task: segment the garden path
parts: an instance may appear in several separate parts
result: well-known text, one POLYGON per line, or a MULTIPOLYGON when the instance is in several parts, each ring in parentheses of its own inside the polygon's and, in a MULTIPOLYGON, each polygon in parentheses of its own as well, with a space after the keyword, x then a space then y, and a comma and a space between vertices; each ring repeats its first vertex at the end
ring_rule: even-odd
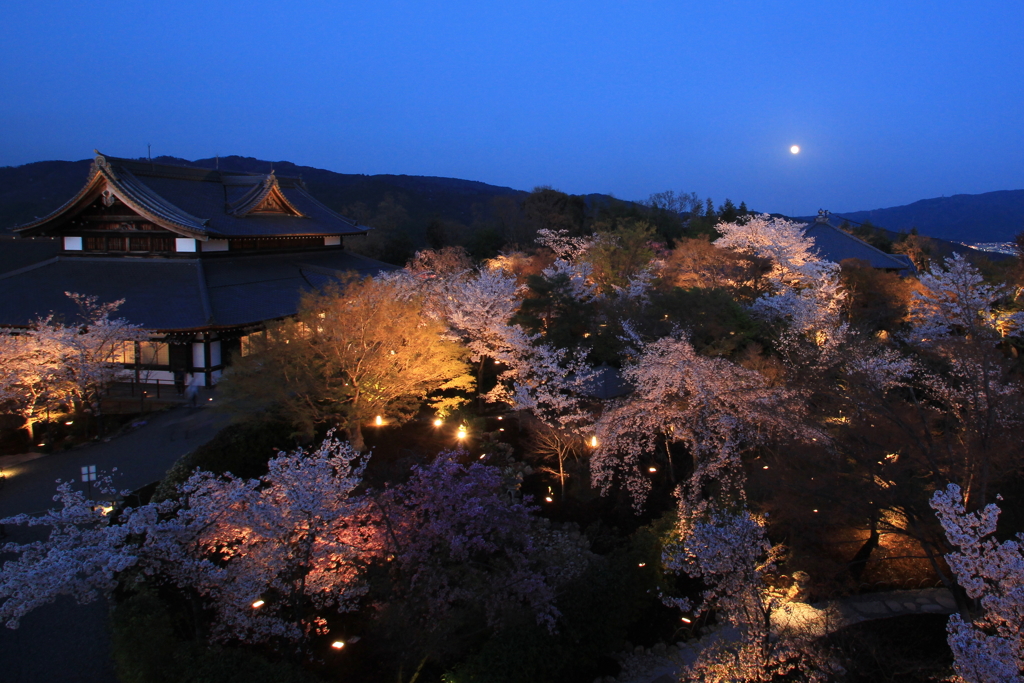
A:
MULTIPOLYGON (((851 596, 841 600, 810 604, 804 603, 788 603, 773 614, 773 622, 779 630, 796 629, 822 636, 847 626, 869 620, 913 614, 950 614, 956 610, 955 600, 949 590, 943 587, 917 590, 900 590, 851 596)), ((669 645, 662 644, 646 649, 639 646, 632 652, 622 653, 617 657, 623 669, 619 676, 597 679, 596 683, 671 683, 678 680, 682 669, 695 661, 698 652, 712 641, 730 635, 725 632, 711 632, 701 638, 669 645)))

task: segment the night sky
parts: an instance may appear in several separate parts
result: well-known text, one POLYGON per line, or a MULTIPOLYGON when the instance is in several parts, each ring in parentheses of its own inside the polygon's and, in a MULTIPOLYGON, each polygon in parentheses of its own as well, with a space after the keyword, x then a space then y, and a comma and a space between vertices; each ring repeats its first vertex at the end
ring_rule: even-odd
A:
POLYGON ((668 189, 746 201, 752 208, 794 214, 879 208, 936 196, 1024 188, 1024 3, 1015 0, 840 2, 751 1, 681 2, 460 2, 261 2, 53 2, 6 2, 0 27, 0 165, 90 157, 94 148, 116 156, 169 155, 192 159, 232 154, 287 161, 349 173, 391 173, 458 177, 523 189, 546 184, 570 193, 606 192, 630 200, 668 189))

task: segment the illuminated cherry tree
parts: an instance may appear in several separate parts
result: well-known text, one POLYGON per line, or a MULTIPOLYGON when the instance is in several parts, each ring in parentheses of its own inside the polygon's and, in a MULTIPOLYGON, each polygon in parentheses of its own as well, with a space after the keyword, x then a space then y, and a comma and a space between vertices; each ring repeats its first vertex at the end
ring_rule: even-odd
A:
POLYGON ((804 356, 792 362, 806 363, 808 353, 799 354, 801 341, 809 338, 814 348, 810 360, 820 362, 819 356, 829 356, 845 338, 846 328, 841 321, 841 313, 846 294, 840 283, 840 269, 837 264, 820 259, 815 251, 813 239, 805 235, 806 224, 792 222, 785 219, 763 215, 748 217, 734 223, 720 223, 716 228, 723 236, 714 242, 716 247, 732 249, 767 259, 773 264, 768 276, 771 290, 757 298, 750 307, 754 315, 764 320, 785 322, 786 326, 781 339, 783 351, 804 356))
POLYGON ((67 296, 77 304, 80 312, 78 324, 61 323, 53 314, 35 320, 24 330, 0 332, 0 402, 8 411, 21 417, 30 436, 41 417, 48 412, 98 407, 103 391, 123 373, 122 356, 125 345, 148 338, 140 328, 113 316, 124 300, 103 304, 98 303, 97 298, 66 292, 67 296))
POLYGON ((764 214, 744 217, 741 221, 730 223, 719 223, 715 228, 722 236, 714 242, 715 246, 747 253, 772 260, 773 268, 769 277, 776 282, 783 282, 794 278, 801 279, 803 266, 820 260, 814 252, 814 241, 805 235, 804 230, 807 224, 793 222, 783 218, 776 218, 764 214))
POLYGON ((927 344, 953 339, 995 339, 1016 329, 1024 320, 1020 313, 1010 314, 997 312, 992 305, 1005 293, 1002 288, 986 284, 978 270, 961 254, 953 254, 931 272, 923 275, 919 278, 926 291, 914 293, 914 304, 912 308, 913 340, 918 343, 927 344))
POLYGON ((978 615, 952 614, 947 626, 948 642, 954 654, 956 671, 966 683, 1004 683, 1024 680, 1024 637, 1020 631, 1024 620, 1024 534, 1018 533, 1015 540, 999 542, 994 537, 1000 510, 996 504, 990 504, 975 512, 967 513, 964 497, 956 484, 949 484, 946 489, 936 491, 931 498, 931 504, 941 523, 948 541, 957 550, 946 555, 946 559, 959 584, 980 607, 978 615))
POLYGON ((766 536, 764 519, 747 512, 741 493, 730 503, 726 500, 693 502, 687 495, 680 493, 679 521, 672 540, 666 544, 662 558, 664 568, 671 573, 682 573, 700 580, 705 588, 697 604, 685 599, 666 599, 667 603, 696 615, 715 610, 720 621, 731 626, 734 631, 708 640, 698 654, 696 661, 683 671, 683 680, 713 683, 767 683, 793 676, 802 681, 832 681, 838 670, 826 654, 818 650, 813 642, 815 634, 779 629, 772 621, 773 612, 783 607, 780 600, 771 594, 765 581, 766 575, 775 571, 775 564, 782 554, 782 547, 771 545, 766 536))
POLYGON ((375 524, 371 523, 365 499, 354 495, 367 461, 354 448, 330 435, 314 453, 298 451, 271 459, 268 473, 258 480, 243 480, 229 474, 218 476, 198 471, 181 488, 182 516, 193 533, 191 553, 201 559, 196 571, 181 572, 174 578, 179 585, 195 587, 217 610, 214 637, 264 643, 277 638, 296 642, 310 635, 325 632, 325 620, 319 615, 326 610, 353 611, 367 588, 360 579, 365 568, 379 553, 382 541, 375 524))
POLYGON ((596 449, 590 463, 594 485, 606 492, 617 478, 631 493, 635 506, 641 507, 650 489, 647 465, 661 448, 668 449, 674 441, 683 444, 692 456, 693 470, 689 486, 699 489, 708 482, 734 473, 741 449, 760 443, 773 433, 800 431, 799 411, 794 396, 784 389, 770 386, 763 376, 724 359, 701 356, 688 341, 680 336, 663 338, 640 346, 636 360, 622 369, 623 379, 633 387, 633 392, 606 409, 596 428, 596 449))

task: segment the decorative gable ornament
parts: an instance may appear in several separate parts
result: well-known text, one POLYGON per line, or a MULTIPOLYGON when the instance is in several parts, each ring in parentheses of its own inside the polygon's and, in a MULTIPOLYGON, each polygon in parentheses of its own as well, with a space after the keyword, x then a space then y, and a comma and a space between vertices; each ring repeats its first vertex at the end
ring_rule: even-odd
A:
POLYGON ((298 217, 305 217, 285 196, 281 189, 276 176, 272 170, 263 180, 255 185, 239 199, 228 206, 228 214, 239 217, 259 215, 282 215, 298 217))

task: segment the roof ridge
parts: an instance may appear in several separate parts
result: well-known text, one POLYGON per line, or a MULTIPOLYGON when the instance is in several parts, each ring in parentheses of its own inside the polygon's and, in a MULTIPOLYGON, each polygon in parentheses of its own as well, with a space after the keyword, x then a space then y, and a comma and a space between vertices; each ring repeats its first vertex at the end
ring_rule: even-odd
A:
POLYGON ((892 254, 883 251, 877 247, 862 239, 838 227, 826 223, 830 228, 840 233, 846 237, 857 241, 869 248, 886 257, 893 258, 892 254))
POLYGON ((4 273, 0 274, 0 280, 5 279, 19 275, 23 273, 31 271, 41 267, 55 263, 60 260, 60 256, 54 256, 49 259, 35 263, 4 273))

